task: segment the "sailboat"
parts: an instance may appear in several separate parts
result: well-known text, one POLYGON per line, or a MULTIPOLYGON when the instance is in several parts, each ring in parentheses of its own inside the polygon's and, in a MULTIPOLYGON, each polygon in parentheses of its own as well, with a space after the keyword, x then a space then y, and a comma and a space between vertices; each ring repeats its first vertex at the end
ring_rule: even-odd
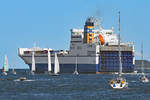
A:
POLYGON ((34 40, 34 44, 32 52, 32 62, 31 71, 31 75, 35 75, 34 74, 36 68, 35 67, 35 52, 36 46, 36 42, 34 40))
POLYGON ((59 61, 58 60, 57 53, 55 53, 55 57, 54 70, 54 74, 52 75, 56 76, 60 74, 57 74, 60 72, 59 61))
POLYGON ((119 58, 119 73, 117 78, 116 79, 112 79, 110 82, 110 86, 115 89, 119 89, 126 88, 128 87, 128 83, 125 78, 122 77, 122 66, 121 57, 120 44, 120 11, 119 14, 119 39, 118 44, 119 58))
POLYGON ((142 41, 141 48, 141 53, 142 63, 141 64, 142 74, 141 78, 140 78, 142 82, 149 82, 148 78, 145 76, 144 71, 144 61, 143 57, 144 59, 143 54, 143 43, 142 41))
POLYGON ((9 70, 8 67, 8 60, 6 54, 5 56, 5 60, 2 72, 2 75, 7 75, 7 71, 9 70))
POLYGON ((77 70, 77 55, 76 57, 76 63, 75 70, 73 74, 78 75, 79 74, 77 70))
POLYGON ((48 68, 47 72, 44 73, 48 74, 51 74, 51 54, 49 48, 48 50, 48 68))
POLYGON ((14 74, 15 76, 16 72, 14 68, 14 65, 12 69, 12 74, 14 74))

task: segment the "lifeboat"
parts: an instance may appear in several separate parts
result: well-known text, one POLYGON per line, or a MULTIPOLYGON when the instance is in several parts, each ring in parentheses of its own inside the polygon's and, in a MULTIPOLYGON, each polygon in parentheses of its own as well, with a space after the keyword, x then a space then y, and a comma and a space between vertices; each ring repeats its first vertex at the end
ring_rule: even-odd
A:
POLYGON ((105 41, 102 35, 103 34, 99 34, 99 40, 102 46, 104 44, 105 42, 105 41))

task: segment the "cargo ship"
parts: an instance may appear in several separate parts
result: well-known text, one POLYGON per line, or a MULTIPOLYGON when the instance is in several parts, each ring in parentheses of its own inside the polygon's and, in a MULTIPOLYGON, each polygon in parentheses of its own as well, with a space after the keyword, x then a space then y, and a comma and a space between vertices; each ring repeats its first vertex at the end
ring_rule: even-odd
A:
MULTIPOLYGON (((34 51, 34 55, 35 71, 38 72, 44 72, 48 70, 49 63, 49 59, 51 62, 51 70, 53 73, 54 69, 54 56, 56 52, 57 54, 60 66, 60 73, 73 73, 75 70, 76 65, 79 73, 97 73, 102 72, 100 73, 111 72, 118 72, 119 68, 119 61, 118 44, 118 40, 117 36, 114 32, 114 29, 103 29, 101 26, 100 21, 98 18, 91 16, 86 19, 83 29, 77 29, 75 28, 71 29, 71 35, 70 46, 69 50, 54 50, 50 48, 40 48, 35 46, 32 48, 18 48, 18 55, 23 59, 26 64, 28 64, 30 69, 32 69, 32 54, 34 51), (48 57, 49 52, 50 54, 50 59, 48 57)), ((122 71, 127 73, 134 72, 135 61, 134 54, 134 44, 131 42, 121 42, 120 45, 121 55, 122 67, 122 71)))

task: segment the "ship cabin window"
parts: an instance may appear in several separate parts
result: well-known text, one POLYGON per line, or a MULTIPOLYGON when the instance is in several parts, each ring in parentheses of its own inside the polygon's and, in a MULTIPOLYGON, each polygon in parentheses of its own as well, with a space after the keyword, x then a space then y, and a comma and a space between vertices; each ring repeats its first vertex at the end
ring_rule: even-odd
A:
POLYGON ((81 43, 83 41, 71 41, 71 43, 81 43))
POLYGON ((81 35, 76 35, 78 36, 71 36, 71 38, 81 38, 81 35))
POLYGON ((112 34, 112 32, 106 32, 106 34, 112 34))

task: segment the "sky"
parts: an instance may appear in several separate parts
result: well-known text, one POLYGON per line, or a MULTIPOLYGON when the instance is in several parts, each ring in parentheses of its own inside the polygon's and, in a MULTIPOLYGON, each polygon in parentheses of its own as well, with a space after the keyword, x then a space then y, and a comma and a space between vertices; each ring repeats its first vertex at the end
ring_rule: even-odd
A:
POLYGON ((4 64, 4 56, 7 55, 10 68, 15 64, 15 68, 30 68, 24 62, 18 55, 18 48, 29 48, 33 47, 33 42, 36 41, 37 46, 42 48, 63 49, 69 50, 70 35, 71 37, 70 29, 75 28, 83 28, 86 18, 90 16, 96 16, 101 18, 101 24, 103 29, 110 29, 114 26, 115 33, 118 33, 117 28, 118 30, 118 10, 121 14, 121 38, 123 42, 134 42, 135 48, 135 58, 140 59, 139 55, 141 50, 141 43, 143 40, 144 46, 144 59, 149 60, 150 62, 150 44, 149 46, 150 40, 150 15, 149 11, 150 7, 150 0, 1 0, 0 3, 0 62, 0 69, 4 64))

